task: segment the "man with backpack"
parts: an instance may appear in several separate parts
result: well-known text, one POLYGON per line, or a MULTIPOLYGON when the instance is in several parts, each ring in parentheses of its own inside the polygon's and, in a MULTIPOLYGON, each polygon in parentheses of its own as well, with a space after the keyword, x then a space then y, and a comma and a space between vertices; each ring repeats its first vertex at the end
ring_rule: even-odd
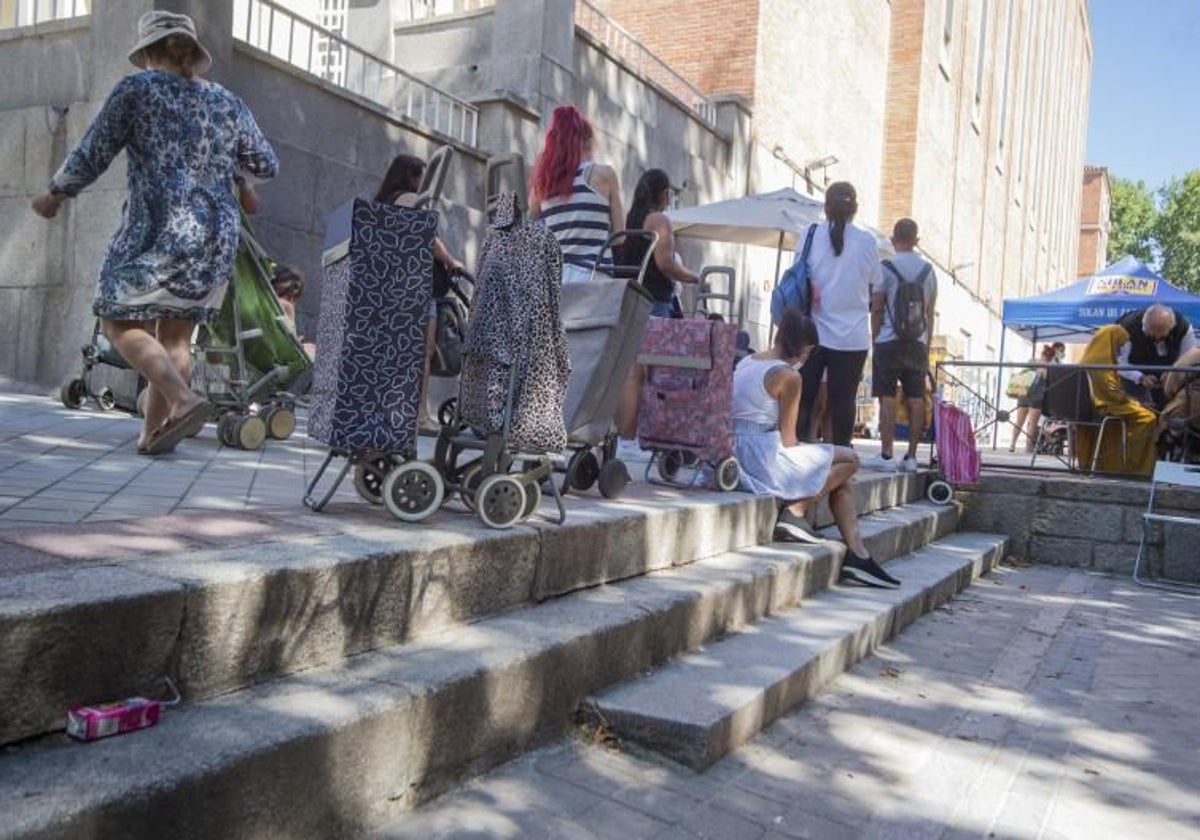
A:
POLYGON ((925 398, 929 359, 929 342, 933 326, 937 287, 936 277, 931 264, 913 252, 919 240, 917 223, 911 219, 903 218, 895 223, 891 239, 896 255, 882 262, 881 283, 871 291, 871 324, 873 340, 872 395, 879 398, 881 453, 863 463, 869 468, 884 471, 917 472, 917 449, 925 427, 925 398), (896 418, 896 387, 898 382, 903 390, 909 423, 908 450, 902 461, 893 458, 896 418))

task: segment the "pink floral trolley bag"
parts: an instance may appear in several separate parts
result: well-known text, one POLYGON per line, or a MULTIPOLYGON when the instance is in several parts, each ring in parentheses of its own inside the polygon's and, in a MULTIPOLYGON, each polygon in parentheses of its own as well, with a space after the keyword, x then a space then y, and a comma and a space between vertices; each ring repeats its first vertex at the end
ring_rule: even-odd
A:
POLYGON ((927 490, 928 499, 939 504, 949 504, 953 497, 953 486, 973 484, 978 481, 981 471, 981 458, 969 414, 939 396, 935 400, 935 438, 939 465, 942 478, 931 482, 927 490))
POLYGON ((637 362, 646 367, 638 418, 638 440, 641 448, 653 452, 646 473, 646 481, 654 481, 650 473, 656 469, 660 481, 675 486, 694 486, 711 471, 713 487, 726 491, 737 489, 740 471, 734 453, 731 427, 732 381, 738 326, 704 319, 678 319, 650 317, 637 362), (686 470, 691 472, 686 482, 679 477, 686 470))

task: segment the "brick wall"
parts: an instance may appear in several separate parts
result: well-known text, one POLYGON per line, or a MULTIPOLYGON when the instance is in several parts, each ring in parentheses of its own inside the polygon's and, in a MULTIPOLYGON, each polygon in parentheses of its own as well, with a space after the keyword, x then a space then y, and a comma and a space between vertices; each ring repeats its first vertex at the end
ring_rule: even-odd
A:
POLYGON ((1110 204, 1108 175, 1105 167, 1085 167, 1082 185, 1082 194, 1077 275, 1090 276, 1107 265, 1107 249, 1110 225, 1110 204))
POLYGON ((760 0, 709 0, 681 3, 664 0, 600 0, 594 4, 629 31, 655 54, 702 91, 709 95, 735 93, 752 100, 755 94, 755 72, 758 44, 756 34, 760 0))

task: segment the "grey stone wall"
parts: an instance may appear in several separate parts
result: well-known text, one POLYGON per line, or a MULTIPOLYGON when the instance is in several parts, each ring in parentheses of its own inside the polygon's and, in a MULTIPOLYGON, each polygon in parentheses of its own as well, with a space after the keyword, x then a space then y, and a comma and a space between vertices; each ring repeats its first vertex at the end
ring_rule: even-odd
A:
MULTIPOLYGON (((964 503, 963 528, 1010 535, 1012 553, 1032 562, 1076 567, 1123 574, 1131 574, 1142 536, 1143 518, 1149 499, 1149 483, 1100 479, 1074 480, 1020 476, 984 475, 976 486, 956 494, 964 503)), ((1200 581, 1200 527, 1156 522, 1149 527, 1146 556, 1152 570, 1178 579, 1200 581)), ((1157 508, 1160 512, 1200 518, 1200 494, 1183 488, 1160 488, 1157 508)))

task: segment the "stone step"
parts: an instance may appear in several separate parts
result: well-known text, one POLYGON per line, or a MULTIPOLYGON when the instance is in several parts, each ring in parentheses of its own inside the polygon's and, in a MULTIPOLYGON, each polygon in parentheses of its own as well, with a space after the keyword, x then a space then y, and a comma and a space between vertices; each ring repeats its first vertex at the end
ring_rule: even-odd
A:
MULTIPOLYGON (((168 710, 158 727, 81 746, 55 734, 10 747, 0 765, 0 838, 103 836, 213 838, 262 836, 343 837, 382 825, 416 804, 523 751, 561 736, 574 719, 582 700, 826 588, 834 578, 844 546, 776 544, 748 548, 587 590, 239 691, 168 710)), ((873 552, 884 562, 953 531, 959 509, 915 503, 865 516, 861 528, 873 552)))
MULTIPOLYGON (((448 510, 421 526, 402 526, 380 509, 363 504, 343 505, 343 525, 337 512, 307 519, 329 524, 331 533, 307 534, 283 541, 169 554, 114 556, 100 561, 0 578, 0 745, 63 728, 67 707, 157 691, 169 675, 189 703, 409 640, 577 590, 757 545, 770 539, 775 508, 771 498, 634 485, 621 500, 606 501, 594 496, 571 497, 568 523, 562 527, 536 522, 501 532, 486 529, 472 517, 448 510)), ((854 487, 861 512, 881 510, 921 497, 926 477, 866 475, 854 487)), ((818 523, 830 520, 827 508, 817 511, 818 523)))
POLYGON ((752 627, 666 665, 649 676, 615 688, 584 703, 585 714, 613 734, 656 751, 695 770, 703 770, 762 731, 770 723, 822 689, 828 683, 922 615, 947 602, 1002 558, 1008 537, 973 533, 955 533, 889 564, 888 570, 903 581, 903 586, 893 590, 840 587, 818 594, 797 608, 764 619, 752 627))

